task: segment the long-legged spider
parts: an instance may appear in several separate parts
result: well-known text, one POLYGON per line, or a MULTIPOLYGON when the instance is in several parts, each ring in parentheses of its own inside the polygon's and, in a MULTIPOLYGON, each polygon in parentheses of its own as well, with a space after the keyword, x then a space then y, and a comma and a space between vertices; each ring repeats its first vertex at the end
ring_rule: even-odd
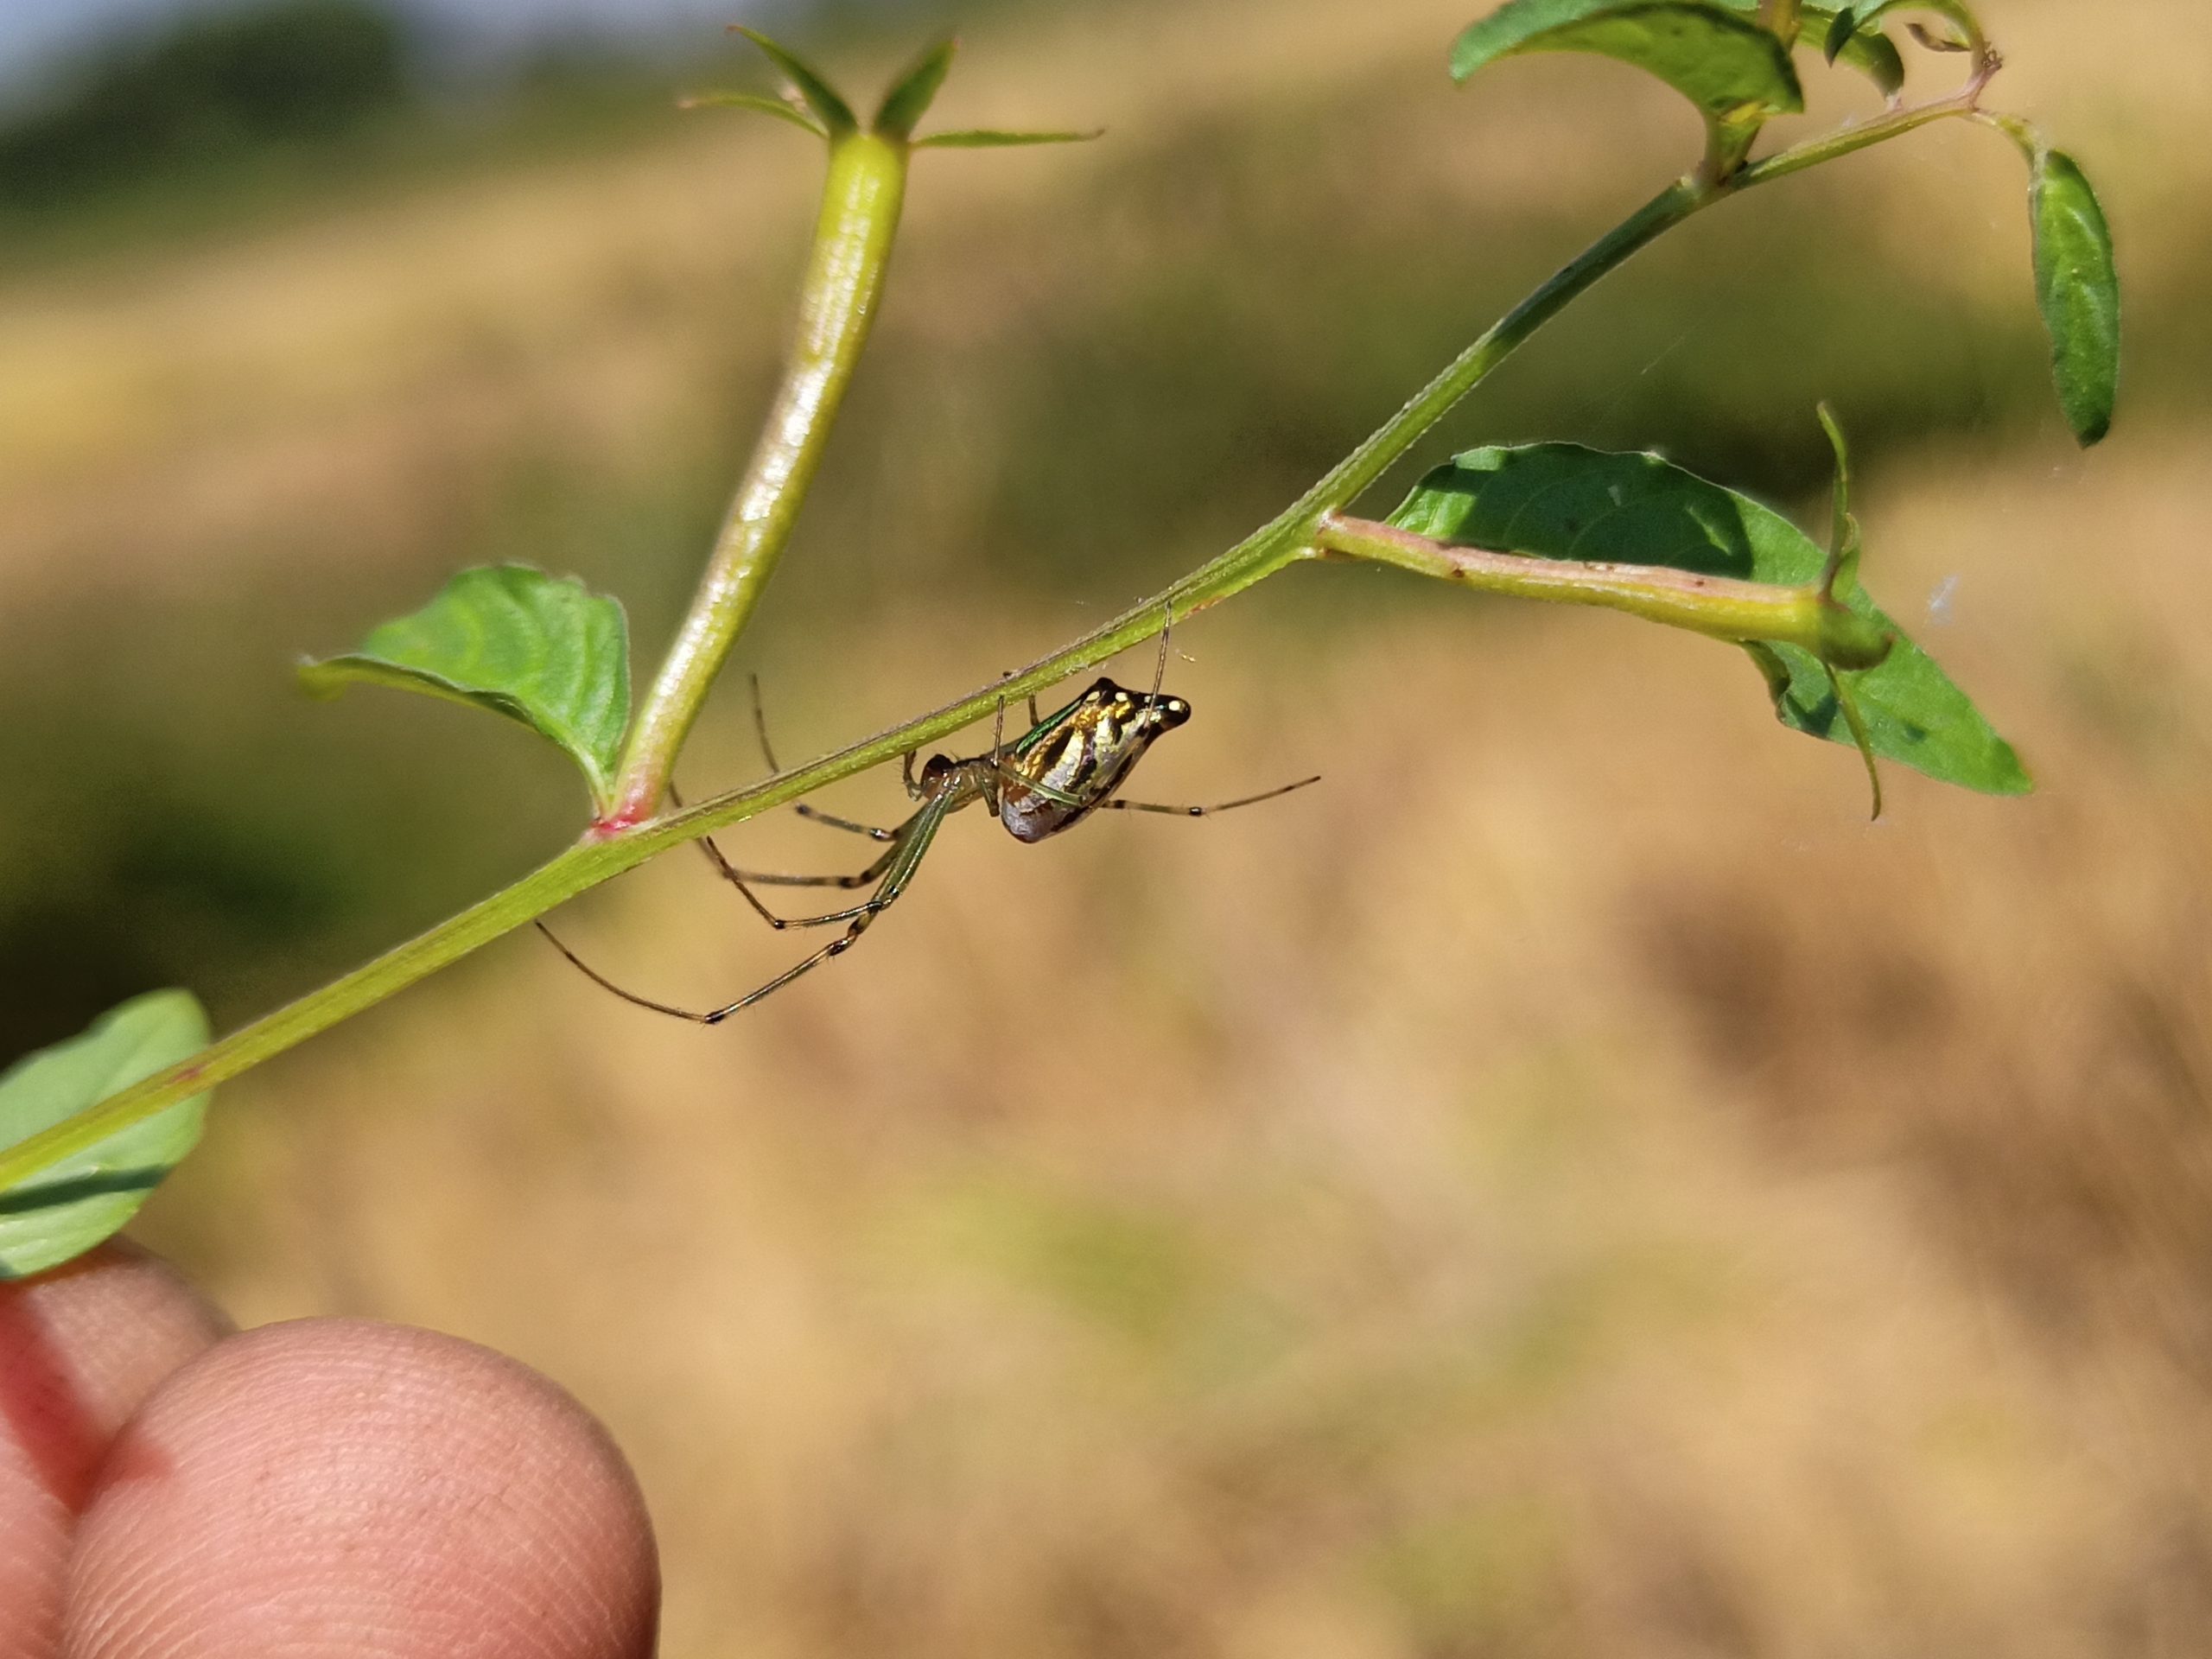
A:
MULTIPOLYGON (((734 1002, 701 1012, 638 995, 610 981, 576 956, 541 921, 537 925, 567 960, 602 988, 636 1006, 697 1024, 715 1025, 847 950, 905 891, 946 818, 977 801, 984 802, 1016 840, 1033 843, 1073 826, 1096 810, 1127 810, 1198 817, 1262 802, 1319 781, 1318 776, 1211 806, 1180 806, 1122 799, 1116 795, 1137 762, 1159 737, 1189 721, 1192 711, 1187 701, 1161 694, 1168 647, 1165 629, 1151 691, 1134 692, 1105 677, 1050 715, 1040 715, 1033 696, 1027 702, 1032 728, 1009 745, 1004 741, 1004 704, 997 710, 991 749, 968 759, 934 754, 916 774, 912 752, 902 758, 902 778, 918 810, 893 829, 861 824, 801 804, 796 810, 813 821, 885 843, 885 852, 864 869, 845 875, 804 875, 743 871, 732 866, 710 836, 698 843, 714 867, 767 925, 777 931, 846 924, 844 933, 734 1002), (875 890, 861 904, 811 917, 785 918, 771 912, 753 889, 755 885, 861 889, 874 885, 875 890)), ((753 700, 760 741, 772 772, 778 770, 755 682, 753 700)))

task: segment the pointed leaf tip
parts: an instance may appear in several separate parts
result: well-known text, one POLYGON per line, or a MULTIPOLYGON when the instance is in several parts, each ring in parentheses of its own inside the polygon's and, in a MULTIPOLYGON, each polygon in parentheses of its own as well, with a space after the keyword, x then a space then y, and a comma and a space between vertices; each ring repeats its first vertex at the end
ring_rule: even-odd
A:
POLYGON ((819 73, 792 52, 761 32, 742 24, 732 24, 728 30, 750 41, 784 76, 833 137, 857 130, 858 124, 849 106, 819 73))
MULTIPOLYGON (((35 1176, 0 1191, 0 1281, 44 1272, 81 1255, 118 1231, 200 1139, 208 1094, 201 1093, 104 1139, 85 1152, 59 1160, 35 1176)), ((169 990, 141 996, 111 1010, 81 1034, 26 1057, 0 1075, 0 1147, 14 1147, 79 1115, 119 1091, 190 1058, 209 1041, 209 1026, 198 1001, 185 991, 169 990)))
POLYGON ((611 791, 629 715, 626 620, 618 601, 590 594, 578 581, 554 579, 530 567, 509 565, 463 571, 423 610, 375 628, 356 652, 301 665, 301 681, 311 696, 334 697, 353 683, 382 684, 482 708, 526 725, 565 750, 582 770, 595 802, 604 803, 611 791))
POLYGON ((1834 457, 1831 531, 1827 558, 1821 579, 1822 592, 1832 600, 1840 592, 1847 593, 1856 582, 1861 551, 1860 527, 1851 510, 1852 468, 1848 442, 1829 404, 1823 402, 1817 406, 1818 419, 1831 444, 1834 457))
POLYGON ((678 107, 686 111, 708 108, 732 108, 769 116, 794 125, 818 137, 829 137, 828 130, 810 113, 779 99, 760 94, 730 91, 717 91, 688 96, 678 100, 678 107))
POLYGON ((1823 44, 1824 57, 1830 65, 1834 64, 1857 32, 1853 10, 1847 6, 1834 14, 1823 44))
POLYGON ((1830 443, 1834 454, 1836 476, 1847 485, 1851 471, 1848 442, 1831 404, 1823 399, 1816 404, 1816 417, 1830 443))
POLYGON ((959 46, 957 37, 947 36, 926 49, 897 80, 885 96, 878 110, 872 129, 879 135, 899 142, 910 141, 914 129, 933 103, 950 70, 959 46))
POLYGON ((1840 60, 1870 78, 1886 99, 1893 99, 1902 92, 1907 79, 1905 63, 1900 53, 1886 35, 1878 31, 1851 34, 1839 55, 1840 60))
POLYGON ((914 148, 968 149, 1002 148, 1086 143, 1103 137, 1105 129, 1085 131, 1014 131, 991 130, 964 130, 939 132, 912 141, 914 148))
POLYGON ((1846 721, 1853 743, 1861 758, 1869 783, 1872 798, 1871 822, 1878 822, 1884 815, 1884 792, 1876 753, 1866 723, 1850 688, 1832 664, 1827 664, 1827 673, 1834 697, 1846 721))

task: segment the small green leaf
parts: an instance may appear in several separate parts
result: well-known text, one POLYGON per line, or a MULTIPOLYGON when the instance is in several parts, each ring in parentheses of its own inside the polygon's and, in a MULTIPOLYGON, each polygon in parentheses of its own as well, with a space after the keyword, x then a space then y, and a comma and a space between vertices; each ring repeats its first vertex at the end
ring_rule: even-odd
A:
POLYGON ((1838 48, 1825 54, 1829 63, 1840 61, 1869 77, 1885 97, 1893 98, 1904 87, 1907 72, 1904 62, 1896 46, 1886 35, 1878 30, 1866 33, 1851 32, 1838 48))
POLYGON ((1461 34, 1453 51, 1451 72, 1462 82, 1493 61, 1510 55, 1541 51, 1581 51, 1611 56, 1644 69, 1685 95, 1713 122, 1735 124, 1802 109, 1802 96, 1789 49, 1777 36, 1751 19, 1704 0, 1509 0, 1509 3, 1461 34))
POLYGON ((1920 46, 1930 51, 1941 53, 1961 54, 1971 52, 1974 48, 1971 40, 1952 35, 1938 34, 1927 24, 1916 21, 1907 23, 1907 31, 1920 46))
MULTIPOLYGON (((200 1139, 209 1093, 201 1093, 54 1165, 30 1179, 0 1191, 0 1280, 18 1279, 55 1268, 89 1250, 118 1232, 200 1139)), ((175 989, 143 995, 111 1010, 80 1035, 24 1058, 0 1076, 0 1146, 15 1146, 81 1113, 118 1091, 187 1058, 206 1046, 210 1035, 206 1015, 190 993, 175 989)))
POLYGON ((2054 372, 2061 404, 2079 442, 2086 448, 2099 442, 2109 431, 2116 402, 2120 356, 2120 296, 2109 227, 2095 193, 2071 156, 2044 147, 2035 153, 2031 195, 2034 234, 2034 266, 2038 302, 2051 346, 2054 372))
POLYGON ((1823 402, 1817 410, 1819 421, 1832 446, 1835 461, 1833 488, 1830 543, 1821 580, 1823 591, 1834 599, 1856 588, 1862 554, 1862 530, 1851 508, 1852 467, 1847 441, 1830 407, 1823 402))
POLYGON ((1877 822, 1883 817, 1885 802, 1883 784, 1877 761, 1877 751, 1853 690, 1832 663, 1822 664, 1832 696, 1844 719, 1852 741, 1860 755, 1869 784, 1871 795, 1871 818, 1877 822))
POLYGON ((1840 12, 1828 38, 1834 41, 1836 30, 1847 26, 1858 34, 1872 32, 1890 13, 1918 11, 1937 15, 1957 27, 1967 46, 1979 45, 1986 39, 1980 22, 1964 0, 1863 0, 1840 12))
POLYGON ((333 697, 357 681, 414 690, 492 710, 528 726, 566 750, 582 769, 595 801, 604 804, 611 791, 629 712, 626 622, 618 601, 592 594, 576 580, 556 580, 529 567, 512 565, 463 571, 423 610, 374 629, 357 652, 301 666, 301 679, 311 695, 333 697))
MULTIPOLYGON (((1853 34, 1842 22, 1842 14, 1828 6, 1808 4, 1800 7, 1801 32, 1796 44, 1810 47, 1819 42, 1827 61, 1832 64, 1839 60, 1872 79, 1885 96, 1894 96, 1904 85, 1904 65, 1894 45, 1878 31, 1865 35, 1853 34), (1826 49, 1835 38, 1840 26, 1842 36, 1833 51, 1826 49)), ((1747 16, 1758 15, 1762 0, 1716 0, 1716 3, 1747 16)))
POLYGON ((680 101, 680 107, 688 110, 702 108, 734 108, 766 115, 796 125, 818 137, 828 138, 829 133, 810 114, 781 99, 764 95, 733 91, 718 91, 687 97, 680 101))
POLYGON ((763 53, 798 92, 830 136, 840 136, 857 130, 858 123, 849 105, 818 73, 796 54, 766 35, 745 25, 730 25, 730 31, 744 36, 763 53))
POLYGON ((911 139, 915 126, 932 105, 951 67, 959 44, 954 37, 947 37, 927 49, 887 92, 874 118, 874 130, 877 134, 902 143, 911 139))
MULTIPOLYGON (((1904 85, 1905 65, 1893 43, 1879 31, 1855 32, 1847 21, 1847 10, 1808 3, 1800 8, 1801 33, 1797 43, 1808 46, 1818 42, 1828 64, 1840 60, 1872 79, 1885 97, 1894 96, 1904 85)), ((1761 0, 1718 0, 1732 10, 1748 15, 1758 13, 1761 0)))
MULTIPOLYGON (((1389 522, 1433 539, 1546 557, 1657 565, 1786 586, 1817 583, 1829 562, 1821 549, 1779 513, 1649 454, 1609 454, 1568 443, 1471 450, 1428 475, 1389 522)), ((1897 644, 1881 665, 1850 677, 1872 751, 1942 780, 1993 794, 2024 794, 2031 785, 2016 755, 1938 666, 1910 642, 1858 584, 1839 585, 1837 601, 1897 634, 1897 644)), ((1853 743, 1850 721, 1833 692, 1826 664, 1808 651, 1770 645, 1752 653, 1767 673, 1779 719, 1793 728, 1840 743, 1853 743)))
POLYGON ((1083 143, 1093 141, 1103 136, 1103 129, 1086 131, 1017 131, 990 130, 964 130, 939 132, 913 141, 915 148, 983 149, 1083 143))

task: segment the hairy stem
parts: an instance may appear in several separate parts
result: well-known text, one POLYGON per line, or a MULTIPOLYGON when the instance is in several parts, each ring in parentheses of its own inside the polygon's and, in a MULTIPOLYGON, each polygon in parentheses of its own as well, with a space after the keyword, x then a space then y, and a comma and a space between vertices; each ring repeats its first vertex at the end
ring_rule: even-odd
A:
POLYGON ((790 538, 838 410, 872 330, 902 208, 908 158, 905 143, 854 130, 834 141, 817 232, 804 280, 796 343, 784 381, 689 613, 630 733, 612 809, 594 829, 601 836, 641 823, 658 810, 679 751, 735 640, 749 620, 790 538))
MULTIPOLYGON (((1974 114, 1979 84, 1937 104, 1897 111, 1783 151, 1718 183, 1688 177, 1669 187, 1548 281, 1466 350, 1302 498, 1250 537, 1061 650, 938 709, 788 772, 658 819, 652 818, 676 748, 721 660, 705 649, 715 639, 725 652, 774 561, 753 542, 754 553, 715 561, 732 578, 721 621, 702 626, 702 649, 688 656, 679 690, 657 685, 648 709, 659 711, 661 737, 633 740, 622 807, 600 836, 567 851, 515 884, 347 976, 252 1023, 196 1055, 0 1154, 0 1192, 364 1010, 569 899, 682 842, 742 821, 937 741, 1155 635, 1163 626, 1225 599, 1299 560, 1319 556, 1323 522, 1372 486, 1433 425, 1551 318, 1657 237, 1717 200, 1897 137, 1943 116, 1974 114)), ((825 357, 817 407, 826 417, 865 336, 896 215, 896 179, 870 219, 850 228, 867 243, 837 270, 854 297, 867 296, 843 334, 844 367, 835 372, 825 357)), ((782 492, 770 492, 784 516, 772 547, 779 550, 823 439, 820 429, 790 430, 782 492)), ((876 151, 854 152, 856 137, 842 140, 841 155, 867 155, 870 169, 888 164, 876 151)), ((774 465, 755 463, 764 481, 778 475, 774 465)))

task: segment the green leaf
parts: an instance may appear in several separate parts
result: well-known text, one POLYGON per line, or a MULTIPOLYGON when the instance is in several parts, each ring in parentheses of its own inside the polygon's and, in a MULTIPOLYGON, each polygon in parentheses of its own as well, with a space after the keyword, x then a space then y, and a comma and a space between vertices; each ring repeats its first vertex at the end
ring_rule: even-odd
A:
POLYGON ((2116 402, 2120 355, 2120 297, 2110 230, 2096 194, 2073 158, 2060 151, 2039 147, 2034 155, 2031 198, 2037 296, 2051 346, 2054 373, 2061 404, 2079 442, 2086 448, 2101 441, 2109 431, 2116 402))
MULTIPOLYGON (((1871 32, 1891 13, 1916 11, 1936 15, 1955 25, 1968 45, 1980 44, 1986 37, 1978 19, 1963 0, 1864 0, 1839 12, 1828 38, 1833 46, 1838 34, 1846 29, 1861 34, 1871 32)), ((1831 60, 1837 53, 1831 49, 1831 60)))
MULTIPOLYGON (((1821 580, 1821 591, 1831 602, 1839 602, 1856 589, 1863 549, 1861 528, 1851 508, 1852 465, 1847 437, 1829 406, 1825 402, 1818 406, 1818 419, 1830 442, 1835 460, 1829 546, 1821 580)), ((1845 681, 1832 656, 1823 658, 1827 681, 1853 741, 1861 755, 1870 784, 1873 820, 1883 816, 1884 791, 1874 746, 1852 683, 1845 681)), ((1754 661, 1768 680, 1770 696, 1786 697, 1787 664, 1777 674, 1771 652, 1753 652, 1754 661)))
MULTIPOLYGON (((122 1131, 0 1192, 0 1280, 23 1278, 63 1264, 106 1240, 127 1224, 152 1191, 199 1141, 209 1093, 204 1092, 122 1131)), ((82 1034, 22 1058, 0 1077, 0 1146, 15 1146, 200 1051, 210 1039, 207 1017, 191 994, 172 989, 141 996, 107 1013, 82 1034)))
POLYGON ((1817 409, 1818 420, 1830 442, 1834 458, 1829 548, 1821 579, 1823 590, 1834 598, 1855 588, 1863 551, 1861 526, 1851 509, 1853 473, 1848 442, 1830 407, 1824 402, 1817 409))
POLYGON ((964 130, 940 132, 913 141, 915 148, 999 148, 1093 142, 1103 136, 1103 129, 1086 131, 1017 131, 990 130, 964 130))
MULTIPOLYGON (((1842 20, 1843 13, 1829 6, 1808 4, 1800 8, 1802 31, 1797 43, 1803 47, 1819 43, 1827 63, 1842 62, 1872 79, 1885 97, 1894 96, 1904 85, 1906 67, 1894 44, 1878 30, 1857 34, 1842 20)), ((1718 0, 1731 10, 1749 16, 1758 12, 1762 0, 1718 0)))
POLYGON ((679 102, 684 110, 719 107, 738 109, 766 115, 796 125, 818 137, 828 138, 828 131, 810 114, 778 98, 734 91, 719 91, 689 96, 679 102))
MULTIPOLYGON (((1828 561, 1821 550, 1787 519, 1748 498, 1707 482, 1651 454, 1610 454, 1569 443, 1478 449, 1461 455, 1425 478, 1389 522, 1430 538, 1544 557, 1649 564, 1793 587, 1819 582, 1828 561)), ((1880 666, 1850 676, 1874 752, 1947 782, 1994 794, 2023 794, 2032 787, 2015 753, 1947 677, 1854 582, 1834 595, 1850 609, 1896 632, 1897 644, 1880 666)), ((1853 743, 1851 729, 1820 658, 1792 645, 1773 645, 1755 653, 1767 666, 1778 717, 1790 728, 1840 743, 1853 743)))
POLYGON ((595 801, 604 804, 611 793, 629 711, 626 622, 619 601, 590 594, 578 581, 554 579, 529 567, 512 565, 463 571, 421 611, 377 627, 357 652, 301 666, 302 683, 315 696, 334 696, 356 682, 414 690, 492 710, 530 727, 568 752, 583 771, 595 801))
POLYGON ((1540 51, 1581 51, 1611 56, 1646 70, 1685 95, 1713 123, 1734 124, 1802 109, 1802 94, 1787 46, 1755 21, 1705 0, 1510 0, 1509 3, 1461 34, 1452 53, 1452 73, 1461 82, 1501 57, 1540 51))
POLYGON ((1973 41, 1951 35, 1940 34, 1924 23, 1915 21, 1906 24, 1908 32, 1919 45, 1930 51, 1944 53, 1963 54, 1974 51, 1973 41))
POLYGON ((931 105, 950 71, 959 45, 954 37, 946 37, 926 50, 887 92, 875 118, 873 129, 877 134, 902 143, 910 139, 916 125, 931 105))
MULTIPOLYGON (((1903 89, 1906 79, 1906 65, 1894 43, 1884 34, 1878 30, 1870 32, 1847 32, 1843 42, 1824 54, 1829 63, 1840 61, 1871 79, 1885 97, 1894 97, 1903 89)), ((1808 9, 1808 17, 1814 16, 1813 9, 1808 9)))
POLYGON ((818 73, 795 54, 760 32, 743 25, 730 25, 730 31, 744 36, 766 55, 808 105, 830 136, 840 136, 857 130, 858 123, 849 105, 818 73))
MULTIPOLYGON (((1834 38, 1840 13, 1834 7, 1806 3, 1799 9, 1801 31, 1796 44, 1808 48, 1819 43, 1828 63, 1840 60, 1873 80, 1885 97, 1896 95, 1906 79, 1904 62, 1893 43, 1878 30, 1860 35, 1843 25, 1841 40, 1832 51, 1826 47, 1834 38)), ((1716 0, 1730 10, 1750 16, 1761 12, 1761 0, 1716 0)))

